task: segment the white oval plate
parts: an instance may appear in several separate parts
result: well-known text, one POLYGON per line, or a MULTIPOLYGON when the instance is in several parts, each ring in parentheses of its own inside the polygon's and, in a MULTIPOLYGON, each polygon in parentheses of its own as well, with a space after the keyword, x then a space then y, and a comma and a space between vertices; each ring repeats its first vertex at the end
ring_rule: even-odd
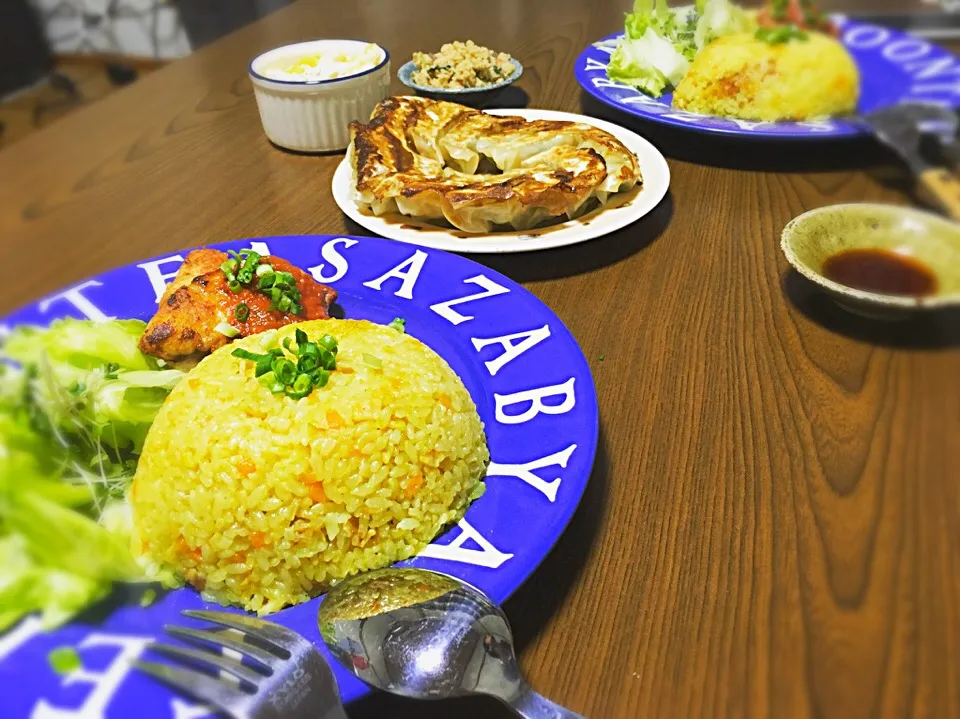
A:
POLYGON ((553 111, 528 109, 487 110, 490 114, 518 116, 528 120, 558 120, 585 123, 606 131, 618 139, 637 156, 644 183, 638 190, 622 193, 622 199, 615 198, 610 206, 598 209, 579 218, 547 227, 523 231, 508 231, 483 234, 469 234, 453 228, 444 228, 402 215, 379 217, 361 212, 354 200, 352 170, 346 157, 334 174, 332 189, 335 202, 349 218, 362 227, 383 237, 426 247, 458 252, 479 253, 525 252, 566 246, 597 238, 623 228, 650 213, 666 195, 670 180, 670 172, 665 158, 651 143, 635 133, 611 123, 583 115, 553 111))

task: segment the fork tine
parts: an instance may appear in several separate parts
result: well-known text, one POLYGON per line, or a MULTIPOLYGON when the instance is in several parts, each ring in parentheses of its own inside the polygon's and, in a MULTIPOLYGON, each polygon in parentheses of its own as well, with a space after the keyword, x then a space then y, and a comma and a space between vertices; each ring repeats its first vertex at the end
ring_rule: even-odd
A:
POLYGON ((198 699, 215 705, 220 708, 230 711, 235 709, 238 705, 249 697, 239 689, 227 683, 196 671, 192 671, 165 664, 142 660, 136 660, 132 663, 136 668, 169 685, 198 699))
POLYGON ((201 630, 168 625, 163 628, 167 633, 194 645, 206 648, 212 645, 224 647, 231 649, 252 659, 260 664, 266 669, 276 671, 284 660, 268 651, 222 631, 201 630))
POLYGON ((276 646, 290 652, 304 641, 299 635, 277 624, 237 614, 202 610, 182 610, 182 614, 189 617, 232 628, 255 637, 260 640, 276 646))
POLYGON ((260 673, 236 660, 230 658, 223 655, 197 649, 176 646, 160 643, 152 643, 148 648, 153 651, 176 660, 180 660, 189 664, 212 666, 250 684, 254 689, 258 686, 258 682, 265 678, 264 674, 260 673))

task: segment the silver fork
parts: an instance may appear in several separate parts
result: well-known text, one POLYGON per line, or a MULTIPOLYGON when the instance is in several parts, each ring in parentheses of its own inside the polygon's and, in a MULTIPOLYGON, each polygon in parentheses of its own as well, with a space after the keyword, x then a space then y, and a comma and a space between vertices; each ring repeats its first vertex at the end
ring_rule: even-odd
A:
POLYGON ((301 716, 316 719, 347 719, 332 670, 318 650, 309 642, 295 632, 273 623, 238 614, 198 610, 183 610, 183 615, 227 628, 195 629, 169 625, 164 626, 166 633, 201 648, 196 649, 159 643, 150 644, 150 650, 200 669, 188 669, 169 664, 140 660, 133 663, 140 670, 192 696, 215 706, 236 719, 294 719, 301 716))

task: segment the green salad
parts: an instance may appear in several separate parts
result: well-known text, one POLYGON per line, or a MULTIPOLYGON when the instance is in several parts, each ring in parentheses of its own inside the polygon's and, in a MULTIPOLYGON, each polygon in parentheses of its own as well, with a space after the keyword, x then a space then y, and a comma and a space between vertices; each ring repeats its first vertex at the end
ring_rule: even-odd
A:
POLYGON ((63 622, 108 594, 114 581, 141 581, 143 576, 130 551, 130 513, 125 497, 147 432, 165 398, 184 374, 140 353, 137 345, 146 325, 137 320, 89 321, 63 318, 47 328, 19 326, 0 347, 0 599, 0 632, 28 613, 39 611, 48 628, 63 622))
POLYGON ((692 61, 700 50, 718 37, 753 30, 757 24, 749 13, 728 0, 697 0, 695 5, 674 9, 669 8, 666 0, 635 0, 632 13, 625 15, 625 35, 619 39, 608 64, 607 73, 609 78, 635 87, 654 97, 659 97, 669 88, 677 86, 689 69, 692 61))

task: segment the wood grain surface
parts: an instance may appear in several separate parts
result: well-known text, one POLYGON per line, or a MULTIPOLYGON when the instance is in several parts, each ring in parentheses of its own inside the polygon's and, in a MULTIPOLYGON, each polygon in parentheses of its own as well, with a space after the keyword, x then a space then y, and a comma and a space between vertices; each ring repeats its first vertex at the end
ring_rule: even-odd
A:
MULTIPOLYGON (((960 717, 960 319, 952 312, 899 323, 878 323, 845 314, 788 268, 778 246, 779 231, 792 216, 825 204, 863 200, 908 202, 903 174, 868 142, 810 148, 725 142, 635 125, 670 157, 673 190, 653 215, 615 235, 574 248, 521 256, 473 257, 520 281, 556 311, 582 345, 595 374, 602 418, 601 449, 583 504, 553 554, 507 605, 532 685, 591 718, 804 717, 835 719, 960 717)), ((328 188, 339 156, 302 156, 277 151, 263 137, 245 66, 256 53, 279 44, 315 37, 360 37, 387 46, 397 67, 414 51, 465 38, 514 53, 527 67, 520 84, 532 107, 605 114, 583 98, 571 72, 575 56, 591 41, 618 29, 627 0, 366 0, 299 2, 0 152, 0 312, 109 267, 208 242, 279 233, 360 233, 335 207, 328 188)), ((507 711, 484 699, 422 704, 379 696, 350 707, 351 717, 507 717, 507 711)))

